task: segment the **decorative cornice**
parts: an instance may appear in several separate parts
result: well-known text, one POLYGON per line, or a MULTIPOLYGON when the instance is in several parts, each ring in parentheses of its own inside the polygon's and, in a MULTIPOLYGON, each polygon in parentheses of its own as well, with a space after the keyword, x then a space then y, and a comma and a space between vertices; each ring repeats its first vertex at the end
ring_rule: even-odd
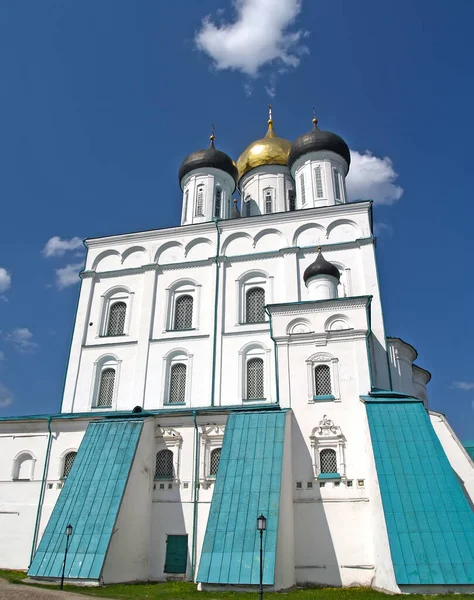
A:
POLYGON ((335 309, 340 310, 353 310, 365 308, 370 301, 371 296, 356 296, 352 297, 337 298, 326 300, 312 300, 299 302, 295 302, 272 304, 267 305, 268 310, 274 315, 298 315, 302 312, 307 313, 328 312, 335 309))

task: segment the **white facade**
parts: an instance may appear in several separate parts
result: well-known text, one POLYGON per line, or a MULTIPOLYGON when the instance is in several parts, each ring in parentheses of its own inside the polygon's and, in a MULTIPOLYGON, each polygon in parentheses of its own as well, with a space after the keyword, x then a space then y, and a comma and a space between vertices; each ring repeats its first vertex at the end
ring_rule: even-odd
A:
MULTIPOLYGON (((163 580, 167 535, 188 535, 187 578, 196 576, 214 486, 213 451, 221 447, 230 410, 274 405, 292 411, 285 444, 280 535, 284 535, 286 552, 277 559, 276 589, 298 584, 365 585, 397 592, 366 413, 360 397, 374 388, 392 389, 427 400, 428 373, 414 364, 416 350, 395 337, 386 341, 371 226, 371 202, 345 203, 346 162, 333 153, 317 152, 298 159, 291 175, 286 167, 262 166, 247 173, 241 183, 243 207, 250 197, 255 205, 248 218, 229 219, 233 179, 217 169, 189 173, 183 181, 183 214, 181 227, 86 240, 87 251, 60 415, 41 418, 0 420, 0 567, 27 569, 62 487, 66 455, 79 449, 87 424, 99 415, 141 407, 146 411, 166 411, 146 416, 146 435, 139 448, 131 476, 136 483, 127 489, 120 518, 123 539, 113 541, 103 574, 103 582, 139 579, 163 580), (322 295, 303 283, 303 271, 316 259, 318 248, 341 271, 340 283, 330 276, 322 295), (166 449, 173 453, 172 477, 155 479, 156 455, 166 449), (333 460, 339 478, 320 480, 323 460, 333 460), (221 220, 214 221, 216 185, 222 190, 221 220), (131 548, 137 558, 127 572, 121 568, 131 548), (272 189, 272 211, 265 211, 265 190, 272 189), (323 198, 314 176, 322 168, 323 198), (293 189, 296 195, 296 211, 287 203, 293 189), (301 198, 300 177, 305 179, 305 202, 301 198), (333 171, 342 177, 336 194, 333 171), (133 488, 149 491, 134 498, 133 488), (198 187, 203 185, 203 198, 198 197, 198 187), (202 199, 202 214, 195 208, 202 199)), ((443 417, 432 417, 436 432, 455 471, 465 480, 467 493, 474 494, 472 464, 443 417)))

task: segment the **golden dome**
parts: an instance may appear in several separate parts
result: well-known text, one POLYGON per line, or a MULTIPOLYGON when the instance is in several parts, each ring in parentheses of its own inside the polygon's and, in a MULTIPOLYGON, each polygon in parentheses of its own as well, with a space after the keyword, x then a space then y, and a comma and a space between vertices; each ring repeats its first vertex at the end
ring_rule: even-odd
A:
POLYGON ((291 146, 291 142, 276 135, 273 128, 273 121, 270 117, 268 121, 268 130, 264 138, 256 140, 247 147, 238 159, 237 165, 239 180, 252 169, 264 165, 287 165, 288 156, 291 146))

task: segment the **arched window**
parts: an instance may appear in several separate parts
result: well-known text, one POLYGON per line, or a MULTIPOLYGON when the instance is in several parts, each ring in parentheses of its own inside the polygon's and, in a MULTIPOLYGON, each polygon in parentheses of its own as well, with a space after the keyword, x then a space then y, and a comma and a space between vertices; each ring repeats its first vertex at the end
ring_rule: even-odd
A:
POLYGON ((174 476, 173 453, 170 449, 164 449, 159 451, 156 455, 155 478, 158 479, 172 479, 174 476))
POLYGON ((290 190, 288 191, 289 211, 295 211, 296 209, 296 197, 295 192, 294 190, 290 190))
POLYGON ((74 451, 67 453, 64 458, 62 474, 62 478, 67 478, 67 475, 68 476, 74 461, 77 453, 74 451))
POLYGON ((116 336, 124 334, 126 311, 126 303, 121 301, 113 303, 110 307, 106 336, 116 336))
POLYGON ((265 214, 269 214, 273 212, 273 197, 272 190, 268 189, 266 189, 264 194, 265 212, 265 214))
POLYGON ((265 321, 265 289, 258 287, 253 287, 248 290, 246 294, 246 306, 245 323, 259 323, 265 321))
POLYGON ((34 463, 34 459, 31 453, 27 451, 17 456, 14 462, 13 467, 13 474, 12 478, 15 480, 21 480, 25 481, 33 479, 34 463))
POLYGON ((323 185, 322 178, 322 170, 320 165, 319 165, 315 167, 314 172, 315 176, 316 192, 316 197, 319 199, 324 197, 323 185))
POLYGON ((215 211, 214 216, 218 218, 220 217, 221 209, 222 192, 221 188, 217 187, 216 189, 215 202, 215 211))
POLYGON ((220 459, 221 449, 220 447, 213 449, 210 454, 210 475, 212 476, 216 476, 220 459))
POLYGON ((336 451, 332 449, 327 448, 320 450, 320 473, 337 473, 338 471, 337 458, 336 451))
POLYGON ((174 330, 178 330, 191 329, 193 324, 193 297, 187 294, 183 295, 177 297, 175 304, 174 325, 174 330))
POLYGON ((342 199, 341 198, 340 181, 340 177, 338 172, 335 168, 333 171, 334 180, 334 184, 335 198, 338 200, 342 199))
POLYGON ((304 174, 301 174, 300 177, 300 182, 301 198, 302 204, 303 206, 306 202, 305 193, 305 183, 304 174))
POLYGON ((185 364, 181 363, 176 363, 171 366, 170 374, 169 397, 168 401, 170 404, 185 403, 186 397, 186 373, 187 369, 185 364))
POLYGON ((101 371, 100 375, 100 379, 98 391, 97 396, 96 406, 101 407, 111 407, 113 399, 114 392, 115 376, 115 369, 111 368, 106 368, 101 371))
POLYGON ((246 392, 247 390, 246 399, 264 399, 265 395, 264 386, 264 363, 262 358, 252 358, 247 361, 246 370, 246 392))
POLYGON ((185 194, 183 212, 183 223, 187 221, 188 206, 189 198, 189 190, 186 190, 185 194))
POLYGON ((315 395, 317 396, 332 395, 331 376, 330 369, 329 365, 322 364, 315 367, 315 395))
POLYGON ((195 212, 196 216, 203 216, 204 196, 204 186, 200 184, 197 188, 196 199, 196 210, 195 212))

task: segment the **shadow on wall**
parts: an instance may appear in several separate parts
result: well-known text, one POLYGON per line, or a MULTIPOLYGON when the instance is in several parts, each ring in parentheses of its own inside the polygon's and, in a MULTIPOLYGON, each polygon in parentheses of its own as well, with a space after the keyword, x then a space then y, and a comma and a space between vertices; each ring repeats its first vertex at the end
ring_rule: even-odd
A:
MULTIPOLYGON (((371 351, 371 359, 372 377, 373 381, 371 382, 374 387, 389 390, 390 388, 390 381, 388 373, 388 356, 386 351, 376 336, 372 333, 370 337, 371 351)), ((394 390, 398 392, 403 390, 394 390)))
POLYGON ((297 584, 314 585, 328 585, 337 587, 342 585, 339 566, 318 483, 313 480, 313 460, 304 437, 293 414, 292 417, 292 449, 294 484, 298 481, 302 481, 302 490, 294 489, 294 528, 295 550, 295 574, 297 584), (307 482, 312 482, 313 488, 307 489, 307 482))

